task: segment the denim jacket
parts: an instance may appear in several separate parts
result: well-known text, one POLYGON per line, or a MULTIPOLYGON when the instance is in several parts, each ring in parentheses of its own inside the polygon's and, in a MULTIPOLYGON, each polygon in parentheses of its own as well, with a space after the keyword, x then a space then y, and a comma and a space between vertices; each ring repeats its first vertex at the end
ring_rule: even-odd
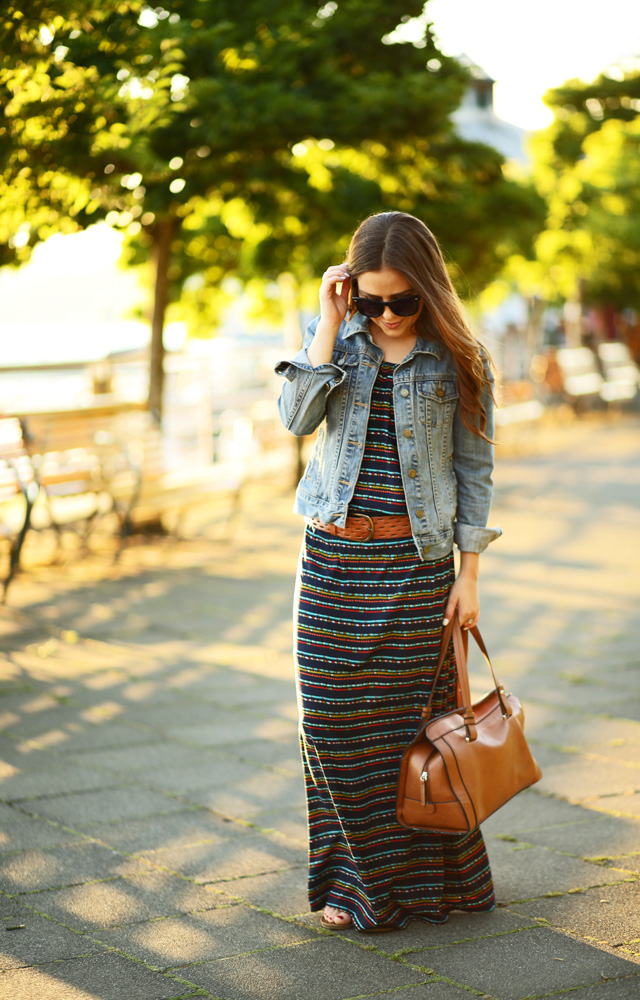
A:
MULTIPOLYGON (((454 541, 462 551, 481 552, 502 533, 500 528, 486 528, 492 493, 493 446, 463 426, 458 407, 457 370, 452 357, 441 341, 418 338, 413 351, 394 369, 393 386, 396 430, 401 473, 414 542, 422 560, 441 558, 449 553, 454 541)), ((278 362, 274 371, 285 378, 278 405, 283 424, 295 435, 309 435, 319 427, 316 443, 296 493, 295 512, 344 527, 362 461, 373 388, 384 352, 372 342, 367 319, 358 313, 340 326, 330 362, 313 367, 307 353, 319 320, 318 316, 307 329, 302 350, 291 360, 278 362)), ((494 438, 493 401, 487 388, 481 398, 487 414, 486 436, 494 438)))

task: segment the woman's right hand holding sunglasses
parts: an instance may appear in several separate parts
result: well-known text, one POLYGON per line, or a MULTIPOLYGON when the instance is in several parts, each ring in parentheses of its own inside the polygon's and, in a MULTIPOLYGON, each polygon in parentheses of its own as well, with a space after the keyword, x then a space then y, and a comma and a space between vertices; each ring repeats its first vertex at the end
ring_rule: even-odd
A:
POLYGON ((335 324, 336 330, 345 318, 348 306, 348 299, 351 280, 345 264, 328 267, 324 274, 320 290, 320 298, 321 320, 329 324, 335 324))
POLYGON ((307 350, 307 354, 311 364, 314 368, 331 361, 336 337, 341 323, 346 317, 350 284, 351 280, 344 264, 329 267, 324 274, 320 290, 320 300, 321 316, 312 342, 307 350))

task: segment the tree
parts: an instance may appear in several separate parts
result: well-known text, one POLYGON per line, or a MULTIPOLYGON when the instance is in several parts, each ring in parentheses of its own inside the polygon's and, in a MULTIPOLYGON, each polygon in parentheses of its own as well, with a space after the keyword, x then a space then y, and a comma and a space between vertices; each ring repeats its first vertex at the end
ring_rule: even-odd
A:
POLYGON ((429 27, 418 44, 394 43, 394 28, 421 13, 422 0, 345 0, 318 5, 289 0, 174 0, 169 8, 151 8, 136 0, 106 0, 102 3, 35 0, 26 13, 10 1, 0 33, 3 54, 0 75, 6 89, 0 201, 9 207, 4 260, 26 255, 33 244, 56 227, 83 227, 102 218, 127 230, 138 260, 149 254, 156 262, 150 385, 150 404, 160 413, 162 397, 162 333, 167 303, 194 273, 204 274, 206 287, 232 268, 242 277, 258 273, 275 277, 285 269, 303 275, 329 260, 358 218, 380 209, 400 207, 424 216, 459 262, 469 283, 485 281, 509 253, 529 243, 540 221, 540 204, 534 192, 505 178, 499 153, 455 137, 449 116, 461 100, 468 71, 439 52, 429 27))
POLYGON ((545 96, 545 103, 554 111, 555 121, 550 127, 548 136, 552 146, 554 159, 557 163, 572 166, 584 155, 583 144, 588 136, 600 130, 607 121, 634 122, 640 109, 640 73, 625 72, 614 66, 608 71, 601 74, 590 85, 576 79, 568 81, 560 87, 549 90, 545 96))
POLYGON ((564 299, 594 304, 640 308, 640 285, 637 278, 640 265, 640 192, 638 185, 640 167, 640 73, 617 74, 622 78, 601 75, 592 85, 573 82, 548 93, 545 98, 557 117, 550 127, 535 136, 532 145, 535 160, 534 173, 535 183, 548 205, 546 224, 536 240, 535 262, 529 263, 520 258, 512 259, 509 270, 551 302, 564 299))

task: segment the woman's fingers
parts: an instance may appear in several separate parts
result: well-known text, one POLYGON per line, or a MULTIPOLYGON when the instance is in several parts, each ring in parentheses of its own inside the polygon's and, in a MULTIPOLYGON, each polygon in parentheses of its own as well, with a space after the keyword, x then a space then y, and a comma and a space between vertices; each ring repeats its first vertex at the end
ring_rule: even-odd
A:
POLYGON ((339 265, 330 267, 323 275, 322 286, 321 291, 335 288, 337 284, 342 283, 343 286, 342 291, 343 295, 345 291, 345 285, 347 290, 350 277, 344 266, 339 265))
POLYGON ((341 322, 347 313, 350 282, 350 277, 345 265, 335 265, 327 269, 323 276, 320 292, 321 312, 324 318, 341 322), (340 283, 342 287, 338 293, 337 288, 340 283))
POLYGON ((464 628, 471 628, 478 624, 479 616, 479 609, 472 606, 466 606, 460 601, 449 601, 446 606, 443 619, 443 625, 445 626, 449 624, 456 610, 457 610, 461 627, 464 628))
POLYGON ((458 605, 457 596, 456 598, 452 592, 449 597, 445 610, 443 620, 443 625, 447 626, 452 619, 458 605))

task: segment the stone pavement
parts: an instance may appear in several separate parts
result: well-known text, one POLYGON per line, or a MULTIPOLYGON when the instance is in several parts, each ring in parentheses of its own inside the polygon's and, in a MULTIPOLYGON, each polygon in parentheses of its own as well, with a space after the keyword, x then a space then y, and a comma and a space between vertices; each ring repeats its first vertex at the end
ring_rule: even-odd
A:
MULTIPOLYGON (((638 1000, 640 996, 640 705, 637 670, 640 543, 640 422, 637 417, 569 426, 537 453, 498 461, 493 522, 505 532, 483 557, 482 628, 499 676, 525 702, 529 735, 544 772, 543 781, 508 804, 484 825, 500 905, 489 915, 454 913, 444 926, 413 924, 402 932, 371 936, 326 931, 307 909, 305 819, 291 663, 290 607, 301 526, 291 511, 291 495, 267 483, 248 491, 242 516, 228 538, 205 526, 197 540, 131 546, 116 569, 105 550, 63 566, 38 566, 17 580, 0 620, 3 650, 0 713, 0 998, 6 1000, 163 1000, 200 996, 229 1000, 340 1000, 396 994, 408 1000, 462 1000, 470 995, 510 1000, 571 993, 578 1000, 638 1000)), ((471 665, 473 687, 481 693, 488 682, 478 657, 471 665)))

